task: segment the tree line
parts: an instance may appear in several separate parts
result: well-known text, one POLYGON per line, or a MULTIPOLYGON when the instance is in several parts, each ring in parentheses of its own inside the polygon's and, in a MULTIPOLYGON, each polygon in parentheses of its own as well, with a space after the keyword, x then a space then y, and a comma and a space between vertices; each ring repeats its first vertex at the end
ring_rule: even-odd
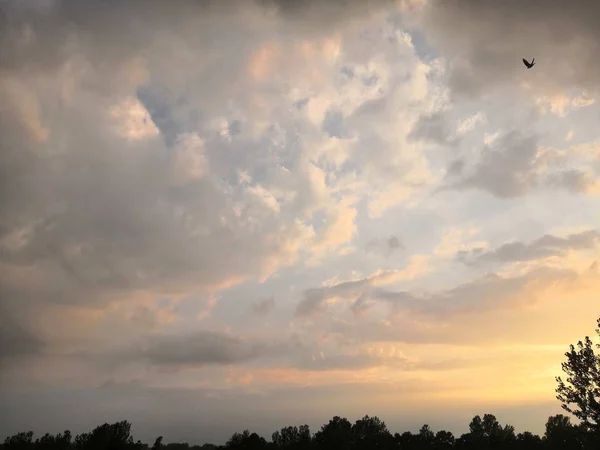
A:
MULTIPOLYGON (((557 397, 563 409, 573 415, 579 423, 572 423, 570 417, 560 414, 548 417, 542 437, 530 432, 516 433, 512 425, 501 425, 493 414, 476 415, 470 422, 468 432, 456 437, 451 432, 443 430, 434 431, 425 423, 416 434, 409 431, 393 434, 378 416, 365 416, 352 424, 348 419, 336 415, 313 435, 308 425, 288 426, 273 433, 269 441, 255 433, 248 430, 234 433, 224 445, 205 444, 201 446, 184 443, 163 443, 160 435, 151 447, 146 443, 135 441, 131 434, 131 425, 127 420, 98 426, 90 432, 80 434, 73 438, 69 430, 55 435, 47 434, 34 440, 32 431, 18 433, 5 439, 0 450, 426 450, 600 450, 600 356, 594 349, 600 349, 600 344, 596 344, 588 337, 571 346, 561 367, 567 378, 557 377, 557 397)), ((596 332, 600 338, 600 317, 596 332)))
POLYGON ((47 434, 33 441, 33 432, 22 432, 5 439, 2 450, 370 450, 374 449, 387 450, 448 450, 452 449, 477 450, 497 449, 502 450, 598 450, 600 446, 599 436, 582 424, 573 424, 568 416, 560 414, 548 418, 544 435, 540 436, 530 432, 516 433, 513 426, 500 424, 494 414, 486 414, 482 417, 477 415, 470 422, 468 432, 458 437, 445 430, 434 431, 427 425, 423 425, 417 434, 409 431, 392 434, 380 418, 366 416, 351 423, 348 419, 336 416, 312 435, 308 425, 288 426, 272 434, 270 441, 248 430, 234 433, 224 445, 190 445, 186 443, 163 443, 159 436, 151 447, 146 443, 135 441, 131 434, 131 425, 127 420, 110 424, 106 423, 97 427, 90 432, 77 435, 74 439, 69 431, 55 435, 47 434))

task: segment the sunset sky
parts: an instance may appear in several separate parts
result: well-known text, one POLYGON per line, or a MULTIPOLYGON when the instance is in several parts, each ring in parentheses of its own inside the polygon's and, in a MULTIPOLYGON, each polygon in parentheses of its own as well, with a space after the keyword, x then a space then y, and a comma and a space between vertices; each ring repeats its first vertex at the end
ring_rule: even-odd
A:
POLYGON ((309 424, 313 432, 336 414, 353 421, 367 414, 380 416, 393 432, 416 431, 422 424, 463 434, 474 414, 492 413, 517 429, 542 433, 547 417, 562 412, 554 391, 567 346, 593 333, 600 310, 600 87, 600 1, 494 0, 298 0, 0 0, 0 438, 19 431, 80 433, 106 421, 130 420, 135 439, 222 443, 234 432, 248 428, 268 438, 281 426, 309 424), (535 58, 536 65, 528 71, 521 60, 535 58))

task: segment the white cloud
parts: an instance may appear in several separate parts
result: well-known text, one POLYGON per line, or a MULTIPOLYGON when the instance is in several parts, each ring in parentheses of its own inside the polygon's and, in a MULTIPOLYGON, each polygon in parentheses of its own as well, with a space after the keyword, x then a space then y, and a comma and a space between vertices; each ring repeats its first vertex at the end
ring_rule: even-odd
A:
POLYGON ((462 134, 468 133, 473 130, 478 123, 485 123, 486 119, 485 114, 479 112, 465 119, 458 124, 457 133, 462 134))
POLYGON ((574 97, 570 97, 565 95, 557 95, 552 97, 543 97, 537 99, 537 103, 543 113, 550 112, 560 117, 564 117, 569 113, 578 109, 595 104, 595 99, 586 95, 582 95, 574 97))

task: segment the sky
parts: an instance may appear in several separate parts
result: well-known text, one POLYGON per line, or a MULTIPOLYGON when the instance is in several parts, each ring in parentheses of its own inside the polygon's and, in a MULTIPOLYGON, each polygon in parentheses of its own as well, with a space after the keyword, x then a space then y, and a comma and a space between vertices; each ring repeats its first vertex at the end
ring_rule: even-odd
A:
POLYGON ((309 424, 313 433, 336 414, 353 421, 367 414, 381 417, 393 432, 416 431, 423 424, 464 434, 473 415, 491 413, 520 431, 542 433, 548 416, 561 412, 555 380, 569 345, 593 333, 600 310, 600 132, 600 53, 599 2, 456 0, 328 0, 171 0, 0 0, 0 404, 2 437, 20 431, 81 433, 103 423, 129 419, 135 439, 222 443, 233 433, 248 428, 266 437, 283 426, 309 424), (535 58, 536 65, 528 71, 521 60, 535 58))

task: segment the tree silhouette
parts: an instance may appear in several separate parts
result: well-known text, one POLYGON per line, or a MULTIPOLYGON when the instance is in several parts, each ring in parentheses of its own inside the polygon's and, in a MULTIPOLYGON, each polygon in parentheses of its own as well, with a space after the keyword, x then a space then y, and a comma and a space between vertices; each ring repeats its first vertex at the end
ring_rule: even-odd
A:
POLYGON ((272 434, 272 441, 268 442, 256 433, 250 433, 247 429, 240 433, 235 432, 223 447, 209 444, 191 446, 184 442, 163 443, 162 435, 156 438, 152 447, 139 441, 135 443, 130 433, 131 424, 125 421, 97 426, 92 432, 79 434, 73 441, 69 430, 54 436, 48 433, 33 441, 33 432, 22 432, 6 438, 0 450, 113 450, 117 449, 134 450, 318 450, 451 450, 600 450, 598 435, 585 426, 572 424, 570 418, 561 414, 549 417, 546 424, 546 431, 543 438, 527 431, 516 435, 512 426, 500 424, 493 414, 476 415, 469 424, 469 431, 456 439, 450 432, 443 430, 435 432, 428 424, 423 425, 417 434, 409 432, 391 434, 384 421, 375 416, 364 416, 352 425, 347 419, 336 416, 323 426, 312 438, 308 425, 284 427, 272 434))
POLYGON ((32 439, 34 434, 32 430, 27 432, 20 432, 15 435, 8 437, 4 440, 3 449, 8 450, 27 450, 33 448, 33 443, 32 439))
MULTIPOLYGON (((567 361, 562 364, 562 369, 567 375, 566 383, 559 377, 555 378, 559 385, 556 390, 558 399, 562 404, 562 408, 581 420, 583 426, 600 434, 600 355, 595 354, 594 347, 600 349, 600 344, 594 345, 588 335, 584 340, 577 343, 577 351, 571 343, 569 352, 565 353, 567 361)), ((598 318, 596 333, 600 338, 600 318, 598 318)))
POLYGON ((345 418, 334 416, 329 422, 329 423, 322 426, 320 431, 317 432, 314 439, 318 448, 323 449, 333 449, 346 450, 350 449, 352 424, 345 418))
POLYGON ((483 418, 478 415, 473 418, 469 425, 469 432, 462 436, 457 441, 457 448, 464 449, 475 449, 480 450, 509 448, 515 445, 516 439, 513 427, 509 425, 501 426, 496 417, 492 414, 485 414, 483 418))
POLYGON ((161 449, 163 446, 162 442, 163 438, 162 436, 159 436, 155 441, 152 447, 152 450, 161 450, 161 449))
POLYGON ((516 436, 515 445, 515 450, 542 450, 544 443, 540 437, 528 431, 524 431, 526 432, 520 433, 516 436))
POLYGON ((251 433, 247 430, 245 430, 241 433, 234 433, 225 446, 229 450, 262 450, 267 447, 267 443, 265 439, 261 437, 256 433, 251 433))
POLYGON ((141 447, 141 443, 135 444, 130 433, 131 424, 125 420, 111 424, 106 423, 97 427, 90 433, 84 433, 75 437, 75 448, 78 450, 133 450, 137 447, 141 447))
POLYGON ((547 444, 547 448, 550 450, 576 450, 584 448, 581 441, 578 428, 570 422, 570 418, 561 414, 549 417, 549 418, 546 424, 546 429, 545 436, 547 444))
POLYGON ((411 431, 406 431, 401 434, 397 433, 394 434, 393 442, 394 448, 399 448, 403 450, 408 449, 413 449, 417 448, 418 442, 417 436, 410 432, 411 431))
POLYGON ((454 448, 455 442, 454 435, 450 432, 443 430, 439 430, 435 435, 432 448, 436 450, 446 450, 454 448))
POLYGON ((272 442, 278 449, 299 450, 309 449, 312 443, 310 430, 308 425, 301 425, 300 427, 292 426, 285 427, 280 430, 273 433, 272 438, 272 442))
POLYGON ((35 446, 50 450, 66 450, 70 449, 72 439, 70 431, 66 430, 63 434, 59 433, 55 436, 47 433, 41 438, 36 440, 35 446))
POLYGON ((435 438, 435 433, 431 429, 428 424, 424 424, 421 428, 418 435, 418 439, 423 447, 432 448, 435 438))
POLYGON ((385 449, 390 447, 392 437, 385 423, 376 416, 372 417, 366 415, 361 419, 357 420, 351 429, 351 447, 356 450, 385 449))

